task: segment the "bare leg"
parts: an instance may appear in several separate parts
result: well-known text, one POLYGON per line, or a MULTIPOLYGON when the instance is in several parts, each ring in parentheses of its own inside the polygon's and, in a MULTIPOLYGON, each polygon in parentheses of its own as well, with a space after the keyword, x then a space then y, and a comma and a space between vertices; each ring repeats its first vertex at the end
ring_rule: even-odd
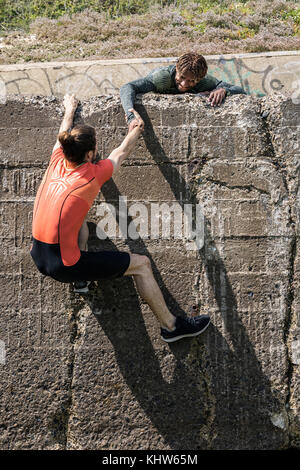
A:
POLYGON ((158 319, 162 327, 171 330, 175 328, 175 317, 170 312, 166 304, 160 289, 153 275, 150 261, 148 257, 146 256, 134 254, 130 254, 130 265, 124 275, 133 275, 137 289, 140 295, 147 303, 158 319))
POLYGON ((78 237, 78 245, 80 250, 83 251, 88 251, 88 246, 87 244, 89 235, 89 231, 88 226, 86 220, 83 223, 83 224, 80 229, 78 237))

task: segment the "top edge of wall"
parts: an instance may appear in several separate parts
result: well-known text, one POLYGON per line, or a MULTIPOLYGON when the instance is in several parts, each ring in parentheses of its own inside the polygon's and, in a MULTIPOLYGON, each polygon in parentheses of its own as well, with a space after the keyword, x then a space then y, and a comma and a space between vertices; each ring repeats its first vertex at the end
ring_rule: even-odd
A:
MULTIPOLYGON (((49 68, 67 66, 75 67, 83 64, 86 66, 97 64, 101 64, 103 66, 122 64, 141 64, 169 62, 174 63, 178 57, 160 57, 158 58, 137 58, 105 60, 102 59, 96 60, 60 61, 46 62, 32 62, 28 63, 4 64, 0 64, 0 71, 21 70, 36 68, 49 68)), ((252 59, 266 57, 300 56, 300 51, 267 51, 269 52, 255 53, 223 54, 215 55, 204 55, 208 61, 235 58, 244 59, 242 58, 252 59)))

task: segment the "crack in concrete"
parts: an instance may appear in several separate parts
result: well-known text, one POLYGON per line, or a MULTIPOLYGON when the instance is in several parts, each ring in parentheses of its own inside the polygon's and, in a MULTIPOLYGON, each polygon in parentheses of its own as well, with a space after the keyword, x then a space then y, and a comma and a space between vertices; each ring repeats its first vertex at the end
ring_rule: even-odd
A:
POLYGON ((237 189, 246 190, 249 192, 254 190, 261 194, 265 194, 269 196, 270 196, 270 193, 267 191, 257 187, 251 184, 245 185, 231 185, 223 181, 222 181, 205 176, 204 179, 211 182, 211 183, 226 187, 229 189, 237 189))
POLYGON ((289 209, 289 226, 293 233, 290 239, 290 252, 288 268, 288 291, 286 299, 286 313, 284 325, 283 340, 286 350, 287 369, 286 373, 287 381, 287 392, 285 404, 285 407, 287 411, 288 421, 288 427, 287 431, 289 443, 289 448, 291 448, 292 435, 290 429, 290 423, 291 419, 289 411, 290 407, 291 389, 291 385, 294 369, 288 342, 292 324, 292 309, 294 298, 294 286, 295 264, 297 249, 297 239, 295 225, 292 215, 292 209, 291 196, 288 183, 288 170, 284 165, 283 169, 280 160, 277 156, 273 145, 271 132, 268 121, 262 117, 262 108, 261 103, 258 103, 259 113, 261 117, 271 155, 272 156, 271 161, 280 173, 287 195, 287 201, 289 209))
POLYGON ((68 381, 69 385, 68 390, 68 397, 64 405, 64 408, 60 414, 57 418, 58 422, 63 430, 62 443, 65 451, 68 449, 69 439, 70 438, 69 431, 69 426, 72 414, 73 402, 73 394, 74 368, 76 357, 76 353, 75 349, 78 338, 80 336, 79 331, 78 318, 79 312, 83 304, 81 300, 79 305, 71 303, 72 305, 68 315, 70 332, 70 339, 71 349, 69 354, 67 366, 68 366, 68 381))
POLYGON ((45 162, 33 163, 17 163, 9 162, 5 163, 1 162, 0 165, 0 169, 20 169, 20 170, 36 168, 45 170, 48 167, 49 161, 45 162))
POLYGON ((258 108, 257 113, 262 122, 262 127, 265 133, 267 143, 267 147, 269 151, 268 154, 268 160, 274 165, 275 169, 279 172, 282 177, 283 183, 288 194, 289 191, 287 181, 287 170, 283 167, 280 159, 277 155, 273 144, 272 137, 268 122, 266 118, 263 115, 262 102, 257 102, 258 108))
MULTIPOLYGON (((287 393, 285 403, 285 407, 287 411, 288 419, 287 437, 289 443, 287 448, 291 448, 292 436, 290 430, 290 417, 289 412, 291 393, 291 384, 294 370, 294 366, 291 360, 291 355, 288 344, 288 340, 290 333, 292 322, 292 307, 294 299, 294 277, 295 261, 297 249, 297 238, 295 228, 295 222, 292 216, 292 208, 291 197, 288 182, 288 169, 284 166, 283 168, 277 156, 273 145, 272 138, 268 123, 262 116, 260 103, 258 103, 258 114, 263 124, 262 128, 265 134, 268 152, 268 159, 274 166, 276 171, 279 171, 287 196, 287 201, 289 209, 289 225, 293 232, 291 237, 288 237, 290 241, 290 254, 288 266, 288 292, 286 300, 286 312, 283 335, 283 340, 286 351, 287 369, 286 373, 287 381, 287 393)), ((256 191, 260 194, 271 196, 269 192, 263 189, 255 187, 251 184, 245 185, 231 185, 222 181, 206 176, 202 179, 214 184, 226 187, 229 189, 238 189, 250 191, 256 191)), ((195 174, 192 178, 192 192, 195 199, 197 199, 196 190, 197 182, 195 174)), ((266 238, 256 236, 229 236, 230 239, 249 239, 266 238)), ((203 168, 207 162, 205 159, 197 168, 197 176, 201 175, 203 168)), ((199 286, 199 278, 196 277, 195 285, 199 286)), ((283 197, 274 204, 282 203, 283 197)), ((277 238, 279 237, 273 236, 270 238, 277 238)))
MULTIPOLYGON (((286 407, 288 414, 289 422, 290 424, 290 417, 289 410, 290 406, 291 390, 291 386, 294 369, 294 366, 291 359, 291 354, 289 349, 288 342, 289 337, 292 323, 292 309, 294 298, 294 281, 295 263, 297 248, 296 235, 294 235, 291 244, 289 263, 288 287, 287 302, 287 309, 285 321, 284 334, 284 342, 286 346, 287 352, 287 386, 286 407)), ((288 437, 290 443, 292 439, 292 436, 289 431, 288 437)))

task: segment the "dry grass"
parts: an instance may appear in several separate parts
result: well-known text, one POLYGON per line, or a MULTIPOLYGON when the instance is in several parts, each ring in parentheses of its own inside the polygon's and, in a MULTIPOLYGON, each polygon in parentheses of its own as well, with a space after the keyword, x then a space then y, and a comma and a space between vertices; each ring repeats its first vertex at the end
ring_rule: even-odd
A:
POLYGON ((156 5, 148 13, 131 15, 112 19, 103 13, 87 10, 70 16, 64 15, 57 19, 39 18, 30 25, 29 32, 13 32, 5 33, 0 43, 1 63, 12 63, 36 61, 97 59, 115 58, 156 57, 177 56, 191 49, 206 55, 220 53, 255 52, 282 50, 300 50, 300 10, 298 2, 273 0, 233 2, 225 0, 218 5, 212 5, 210 9, 200 8, 198 3, 186 3, 179 5, 161 7, 156 5))

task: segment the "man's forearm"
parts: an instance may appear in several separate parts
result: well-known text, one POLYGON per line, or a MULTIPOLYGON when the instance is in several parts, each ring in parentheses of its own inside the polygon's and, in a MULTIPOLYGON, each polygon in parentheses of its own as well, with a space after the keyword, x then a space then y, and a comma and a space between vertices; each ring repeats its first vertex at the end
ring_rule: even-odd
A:
POLYGON ((226 94, 228 95, 239 94, 246 94, 246 91, 241 87, 236 85, 232 85, 222 81, 220 82, 219 82, 216 88, 216 89, 223 88, 226 90, 226 94))
POLYGON ((145 93, 155 91, 155 87, 149 79, 145 78, 141 78, 128 83, 124 85, 120 88, 120 95, 121 103, 125 112, 127 119, 128 125, 133 118, 134 120, 134 114, 128 110, 134 107, 135 100, 137 94, 141 93, 145 93))
POLYGON ((127 157, 130 154, 134 147, 141 133, 139 128, 135 128, 128 134, 127 135, 121 144, 119 148, 122 153, 123 155, 124 153, 124 157, 123 159, 127 157))
POLYGON ((127 117, 127 121, 128 123, 134 118, 134 114, 133 113, 128 111, 129 109, 134 108, 134 105, 136 94, 135 90, 131 83, 127 83, 120 88, 120 97, 123 108, 127 117))
POLYGON ((224 88, 226 92, 227 95, 234 94, 246 94, 245 90, 239 86, 233 85, 223 81, 216 78, 211 75, 208 75, 205 77, 194 87, 193 92, 198 94, 199 93, 203 92, 210 91, 210 92, 220 88, 224 88))
POLYGON ((71 128, 73 124, 73 120, 75 112, 75 109, 67 109, 65 112, 59 131, 59 133, 66 131, 70 128, 71 128))
POLYGON ((129 132, 121 144, 118 148, 114 149, 108 158, 113 161, 115 170, 116 172, 120 167, 125 158, 130 154, 134 147, 136 142, 138 139, 141 133, 141 131, 139 127, 135 127, 132 131, 129 132))
MULTIPOLYGON (((78 100, 76 99, 74 94, 72 95, 66 94, 64 97, 63 103, 65 110, 64 114, 59 130, 59 135, 61 132, 68 131, 73 125, 73 120, 76 109, 78 104, 78 100)), ((54 152, 59 146, 60 148, 60 143, 58 137, 54 146, 53 151, 54 152)))

